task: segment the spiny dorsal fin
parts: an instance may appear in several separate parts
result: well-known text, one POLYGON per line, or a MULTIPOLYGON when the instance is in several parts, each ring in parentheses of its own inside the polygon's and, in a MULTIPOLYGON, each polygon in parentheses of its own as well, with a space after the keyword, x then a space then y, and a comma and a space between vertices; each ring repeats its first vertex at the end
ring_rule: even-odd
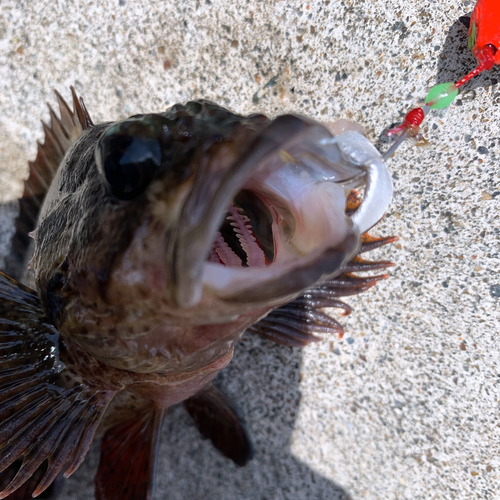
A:
POLYGON ((74 88, 70 86, 72 94, 73 111, 59 93, 55 90, 59 108, 60 117, 59 118, 49 104, 50 121, 49 125, 42 121, 45 137, 44 144, 38 143, 38 150, 36 160, 29 163, 29 177, 24 183, 24 192, 19 201, 20 207, 20 212, 15 224, 16 231, 12 241, 12 249, 8 261, 10 273, 18 279, 21 275, 30 241, 29 233, 34 230, 42 203, 60 164, 69 148, 84 131, 94 125, 85 106, 82 98, 77 96, 74 88))

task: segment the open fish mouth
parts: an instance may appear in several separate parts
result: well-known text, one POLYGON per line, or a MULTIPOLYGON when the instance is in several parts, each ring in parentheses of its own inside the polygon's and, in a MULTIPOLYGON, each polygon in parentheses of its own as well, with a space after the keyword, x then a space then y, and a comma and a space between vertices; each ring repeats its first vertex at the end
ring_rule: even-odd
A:
POLYGON ((257 134, 233 164, 217 176, 217 182, 207 182, 207 177, 198 177, 184 206, 178 229, 172 262, 177 305, 186 309, 200 303, 205 291, 225 302, 272 305, 292 299, 301 291, 340 272, 342 267, 359 251, 360 235, 379 221, 387 209, 392 197, 392 180, 380 154, 366 138, 357 132, 349 131, 334 137, 325 127, 316 122, 294 115, 283 115, 274 120, 257 134), (353 188, 364 188, 363 202, 350 218, 345 211, 347 197, 353 188))

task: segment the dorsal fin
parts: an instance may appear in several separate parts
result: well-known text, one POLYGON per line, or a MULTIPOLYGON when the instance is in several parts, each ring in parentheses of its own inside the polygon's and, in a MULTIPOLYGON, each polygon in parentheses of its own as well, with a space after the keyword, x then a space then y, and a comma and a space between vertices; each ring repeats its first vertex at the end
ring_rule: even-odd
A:
POLYGON ((7 260, 9 271, 13 276, 19 279, 22 273, 30 240, 29 233, 35 229, 40 209, 46 194, 61 162, 70 147, 84 130, 94 125, 85 106, 83 99, 78 97, 73 87, 71 86, 73 105, 73 111, 59 93, 55 90, 59 108, 60 117, 59 118, 49 104, 50 121, 49 125, 42 121, 45 137, 44 144, 38 143, 38 151, 35 161, 29 162, 29 177, 24 183, 24 192, 19 201, 20 211, 15 223, 15 230, 10 255, 7 260))

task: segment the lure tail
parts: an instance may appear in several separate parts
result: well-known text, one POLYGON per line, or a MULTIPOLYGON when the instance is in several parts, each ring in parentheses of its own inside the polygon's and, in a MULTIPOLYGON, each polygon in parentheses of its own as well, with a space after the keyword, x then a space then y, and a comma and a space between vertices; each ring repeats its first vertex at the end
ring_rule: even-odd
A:
POLYGON ((100 464, 95 480, 96 500, 150 500, 153 494, 156 458, 159 439, 159 433, 165 412, 150 404, 140 412, 132 412, 106 432, 102 442, 100 464))

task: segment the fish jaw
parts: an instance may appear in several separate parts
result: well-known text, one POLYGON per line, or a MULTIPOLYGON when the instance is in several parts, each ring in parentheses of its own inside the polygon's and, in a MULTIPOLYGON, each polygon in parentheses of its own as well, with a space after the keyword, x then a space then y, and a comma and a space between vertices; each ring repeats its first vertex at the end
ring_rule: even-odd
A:
MULTIPOLYGON (((232 320, 235 316, 248 313, 255 309, 275 307, 296 297, 298 293, 320 281, 333 277, 359 251, 360 235, 381 218, 392 196, 390 177, 376 149, 360 133, 347 131, 336 137, 316 121, 293 115, 282 115, 251 134, 243 127, 238 136, 240 154, 224 151, 224 145, 197 170, 183 196, 177 196, 175 204, 161 200, 154 203, 157 209, 136 231, 132 241, 113 269, 106 292, 109 303, 124 304, 138 291, 147 298, 158 297, 167 305, 171 317, 183 324, 213 324, 232 320), (346 199, 352 188, 366 187, 372 201, 362 205, 353 218, 346 215, 346 199), (371 182, 370 169, 381 173, 385 184, 379 193, 381 182, 371 182)), ((158 196, 165 196, 160 188, 158 196)))
MULTIPOLYGON (((207 324, 193 325, 191 317, 181 318, 172 316, 167 306, 160 301, 147 300, 133 305, 143 313, 139 317, 133 309, 116 307, 106 309, 106 314, 97 316, 85 309, 85 316, 79 315, 80 321, 65 321, 64 332, 78 343, 84 349, 97 359, 117 369, 138 373, 157 373, 170 376, 186 373, 196 373, 202 368, 215 363, 233 350, 236 343, 248 328, 270 312, 271 307, 255 309, 250 313, 237 315, 207 324)), ((68 318, 76 317, 69 311, 68 318)))
POLYGON ((259 134, 248 149, 236 162, 235 179, 230 179, 212 206, 194 226, 186 225, 187 231, 176 243, 179 280, 175 299, 180 309, 190 309, 196 305, 198 313, 205 303, 214 311, 214 302, 221 301, 232 313, 260 305, 276 306, 292 299, 300 292, 316 283, 335 276, 340 270, 359 250, 360 236, 382 218, 392 198, 392 183, 390 175, 379 153, 368 140, 356 131, 344 130, 339 136, 333 137, 326 128, 316 122, 293 115, 286 115, 277 118, 259 134), (267 260, 261 247, 261 261, 253 266, 250 261, 258 252, 259 236, 257 231, 251 232, 254 221, 246 219, 250 235, 245 235, 240 223, 238 238, 246 254, 246 267, 238 262, 221 256, 222 245, 213 234, 222 219, 230 212, 231 226, 237 226, 232 208, 239 192, 248 191, 263 202, 270 213, 274 251, 271 263, 267 260), (365 188, 365 200, 351 218, 345 214, 346 199, 352 188, 365 188), (212 242, 210 260, 199 258, 211 248, 205 242, 212 242), (198 256, 191 252, 193 248, 201 252, 198 256))

